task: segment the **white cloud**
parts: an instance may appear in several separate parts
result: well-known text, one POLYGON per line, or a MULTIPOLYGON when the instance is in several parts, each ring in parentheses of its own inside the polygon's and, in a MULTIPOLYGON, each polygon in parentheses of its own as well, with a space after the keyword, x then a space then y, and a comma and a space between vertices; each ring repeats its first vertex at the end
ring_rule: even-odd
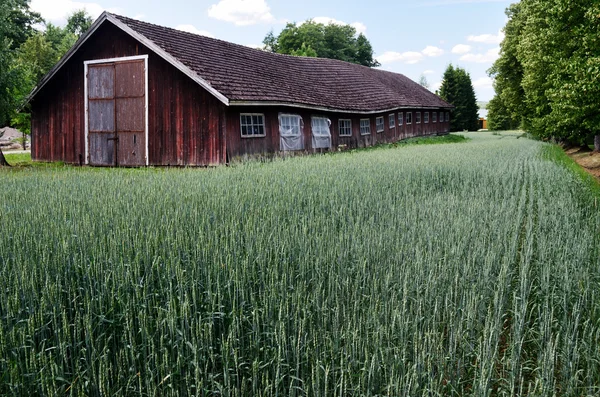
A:
POLYGON ((426 70, 421 74, 426 75, 430 75, 435 73, 435 71, 431 70, 426 70))
POLYGON ((415 64, 421 61, 424 57, 423 53, 417 52, 410 52, 412 51, 401 53, 392 51, 388 51, 376 58, 381 64, 385 64, 398 62, 402 62, 408 64, 415 64))
POLYGON ((481 89, 488 88, 492 88, 493 86, 493 80, 489 77, 483 77, 476 80, 472 83, 474 88, 483 88, 481 89))
POLYGON ((443 82, 439 81, 438 82, 431 84, 431 91, 433 92, 438 91, 441 87, 442 83, 443 82))
POLYGON ((358 34, 362 33, 363 35, 366 34, 367 27, 366 26, 366 25, 360 22, 354 22, 354 23, 349 24, 355 28, 358 34))
POLYGON ((444 54, 444 50, 443 50, 440 48, 433 46, 428 46, 421 52, 425 55, 431 57, 436 57, 440 56, 444 54))
POLYGON ((470 45, 461 44, 457 44, 459 45, 454 46, 451 51, 454 54, 465 54, 470 52, 472 48, 470 45))
MULTIPOLYGON (((311 19, 316 23, 324 24, 325 25, 329 24, 342 25, 348 25, 346 22, 345 22, 328 17, 316 17, 311 19)), ((349 24, 351 26, 355 28, 358 34, 365 34, 367 29, 366 25, 360 22, 356 22, 349 24)), ((300 25, 304 23, 307 21, 302 21, 300 25)))
POLYGON ((482 63, 493 63, 499 56, 499 52, 500 48, 496 47, 487 51, 486 53, 482 54, 466 54, 460 57, 460 60, 467 62, 482 63))
POLYGON ((270 9, 265 0, 222 0, 215 4, 211 5, 208 10, 208 16, 215 19, 233 23, 238 26, 246 26, 261 23, 270 23, 275 22, 275 17, 271 14, 270 9))
POLYGON ((190 24, 182 24, 176 26, 175 29, 183 31, 212 38, 216 37, 211 33, 207 31, 197 29, 196 27, 190 24))
POLYGON ((468 36, 467 40, 471 42, 474 42, 488 44, 500 44, 504 38, 505 34, 501 31, 499 31, 497 35, 492 34, 472 35, 468 36))
POLYGON ((69 14, 81 9, 85 9, 90 16, 95 20, 102 12, 106 10, 110 12, 120 13, 120 8, 106 8, 97 3, 91 2, 85 2, 69 0, 55 0, 51 1, 47 0, 32 0, 30 5, 31 10, 38 12, 42 15, 43 18, 50 22, 59 25, 65 25, 69 14))

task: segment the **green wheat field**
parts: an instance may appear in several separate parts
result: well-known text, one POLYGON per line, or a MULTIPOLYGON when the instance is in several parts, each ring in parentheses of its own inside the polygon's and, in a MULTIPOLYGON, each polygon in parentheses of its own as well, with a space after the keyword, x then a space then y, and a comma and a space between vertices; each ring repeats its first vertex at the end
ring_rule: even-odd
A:
POLYGON ((508 134, 468 133, 468 142, 432 145, 411 145, 247 163, 210 169, 101 169, 70 167, 24 167, 0 171, 0 396, 367 396, 587 396, 600 395, 600 208, 593 184, 574 171, 556 147, 508 134))

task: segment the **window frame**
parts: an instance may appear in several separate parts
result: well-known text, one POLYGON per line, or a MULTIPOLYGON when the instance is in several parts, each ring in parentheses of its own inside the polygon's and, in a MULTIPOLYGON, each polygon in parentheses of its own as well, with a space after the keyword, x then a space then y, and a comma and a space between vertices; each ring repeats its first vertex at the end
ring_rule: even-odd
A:
POLYGON ((360 129, 360 134, 361 136, 370 135, 371 133, 371 119, 369 118, 363 118, 365 119, 360 119, 360 125, 359 123, 360 129), (363 134, 363 122, 365 121, 367 122, 368 132, 364 132, 363 134))
MULTIPOLYGON (((266 128, 265 117, 264 113, 240 113, 240 133, 242 138, 257 138, 266 137, 266 128), (242 122, 242 117, 245 117, 244 116, 248 117, 248 116, 252 118, 252 117, 256 116, 260 116, 262 119, 262 124, 263 134, 243 134, 243 128, 244 124, 242 122)), ((245 124, 246 127, 254 127, 254 123, 253 122, 250 124, 245 124)))
POLYGON ((352 135, 352 119, 338 119, 338 133, 340 137, 351 137, 352 135), (349 128, 349 134, 342 134, 342 128, 349 128), (343 122, 347 122, 350 124, 347 126, 342 127, 341 124, 343 122))
MULTIPOLYGON (((304 122, 302 116, 298 114, 288 113, 282 113, 278 115, 278 119, 279 131, 282 131, 281 130, 281 125, 282 125, 281 121, 282 117, 292 117, 298 119, 298 134, 294 135, 282 135, 284 136, 292 137, 297 136, 302 136, 303 134, 303 130, 302 132, 304 122)), ((278 133, 282 136, 281 132, 278 133)))
POLYGON ((384 116, 378 116, 380 117, 376 117, 376 132, 379 133, 383 133, 385 130, 385 121, 384 116), (381 119, 381 124, 379 122, 381 119), (381 125, 381 129, 380 128, 381 125))
POLYGON ((317 136, 323 137, 327 136, 331 138, 331 127, 332 123, 329 117, 323 116, 311 116, 311 134, 317 136), (328 127, 328 134, 326 135, 319 134, 315 134, 313 126, 313 120, 325 120, 328 127))
POLYGON ((404 122, 404 112, 399 112, 398 115, 398 126, 403 126, 404 122))
POLYGON ((415 124, 421 124, 421 112, 415 112, 415 124))
POLYGON ((449 122, 450 118, 450 114, 451 113, 447 112, 445 114, 445 121, 448 122, 449 122))
POLYGON ((430 123, 429 122, 429 112, 424 112, 423 117, 423 122, 426 124, 430 123))
POLYGON ((432 113, 432 123, 437 123, 437 111, 433 112, 432 113))
POLYGON ((388 115, 388 125, 390 129, 395 129, 396 127, 396 115, 393 113, 388 115))
POLYGON ((414 112, 406 112, 406 124, 408 125, 412 125, 412 113, 414 112))

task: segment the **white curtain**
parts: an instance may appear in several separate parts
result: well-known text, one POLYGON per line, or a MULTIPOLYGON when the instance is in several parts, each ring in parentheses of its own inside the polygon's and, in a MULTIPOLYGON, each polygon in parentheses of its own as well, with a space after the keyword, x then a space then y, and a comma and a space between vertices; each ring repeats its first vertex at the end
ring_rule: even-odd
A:
POLYGON ((311 121, 312 133, 312 146, 314 149, 321 148, 330 148, 332 144, 331 143, 331 137, 330 128, 331 122, 329 119, 321 117, 313 117, 311 121))
POLYGON ((299 115, 283 114, 279 114, 280 149, 282 151, 295 151, 304 149, 303 134, 303 126, 302 119, 299 115))

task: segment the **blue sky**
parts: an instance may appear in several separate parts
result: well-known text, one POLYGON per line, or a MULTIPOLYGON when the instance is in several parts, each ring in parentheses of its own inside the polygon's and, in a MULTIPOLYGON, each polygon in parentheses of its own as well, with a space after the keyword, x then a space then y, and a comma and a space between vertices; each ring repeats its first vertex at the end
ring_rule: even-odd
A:
POLYGON ((478 100, 488 101, 495 95, 486 71, 496 59, 502 35, 501 30, 506 22, 505 9, 513 0, 402 0, 368 1, 312 0, 293 1, 275 0, 96 0, 89 1, 59 0, 31 0, 31 7, 52 23, 64 25, 67 15, 74 10, 84 8, 95 18, 104 10, 150 22, 206 35, 248 46, 259 46, 267 33, 272 29, 276 35, 284 26, 286 22, 301 22, 311 18, 321 22, 350 23, 366 35, 373 47, 375 56, 381 63, 383 69, 401 73, 416 81, 424 74, 434 91, 440 85, 443 72, 449 63, 465 68, 470 73, 478 100))

